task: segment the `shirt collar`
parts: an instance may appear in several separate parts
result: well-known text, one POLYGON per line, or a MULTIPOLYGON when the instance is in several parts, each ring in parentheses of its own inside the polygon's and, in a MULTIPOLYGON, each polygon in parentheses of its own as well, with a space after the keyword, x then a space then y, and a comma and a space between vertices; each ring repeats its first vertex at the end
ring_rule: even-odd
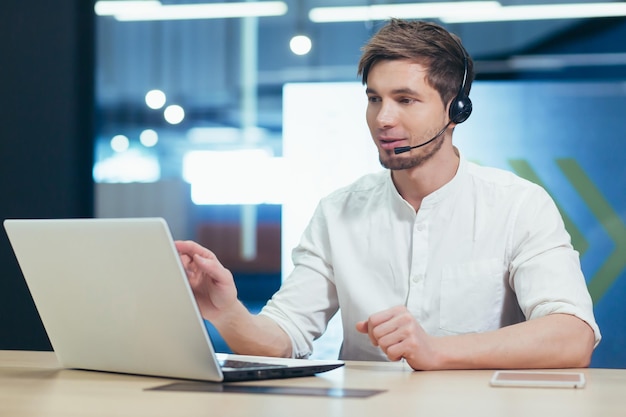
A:
MULTIPOLYGON (((454 177, 447 183, 437 190, 426 196, 422 201, 420 209, 430 209, 435 207, 442 201, 452 195, 454 195, 461 185, 462 179, 465 175, 467 171, 467 162, 459 152, 459 165, 454 177)), ((415 214, 413 207, 405 200, 404 200, 395 187, 391 174, 391 170, 388 171, 387 180, 388 186, 391 196, 392 205, 395 210, 405 210, 410 209, 412 214, 415 214)))
POLYGON ((421 205, 421 208, 431 208, 437 205, 442 201, 452 195, 454 195, 459 188, 465 173, 467 172, 467 162, 459 153, 459 165, 454 177, 447 183, 437 190, 423 198, 421 205))

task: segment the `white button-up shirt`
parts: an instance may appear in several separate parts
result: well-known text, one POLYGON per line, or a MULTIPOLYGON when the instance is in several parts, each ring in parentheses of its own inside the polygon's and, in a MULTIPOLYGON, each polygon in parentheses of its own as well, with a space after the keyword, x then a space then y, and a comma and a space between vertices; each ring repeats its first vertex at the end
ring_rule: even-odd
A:
POLYGON ((321 200, 298 246, 293 252, 294 270, 261 312, 275 320, 292 338, 294 357, 306 357, 312 353, 312 342, 323 333, 330 318, 339 310, 341 314, 344 336, 340 357, 347 360, 386 360, 384 352, 370 344, 369 337, 355 331, 355 324, 374 313, 399 305, 405 305, 429 335, 448 335, 487 331, 554 313, 572 314, 587 322, 594 330, 597 345, 601 336, 593 314, 592 303, 580 266, 578 254, 572 247, 561 217, 553 201, 541 187, 503 170, 478 166, 461 158, 459 169, 452 181, 423 199, 418 212, 399 195, 388 171, 367 175, 321 200))

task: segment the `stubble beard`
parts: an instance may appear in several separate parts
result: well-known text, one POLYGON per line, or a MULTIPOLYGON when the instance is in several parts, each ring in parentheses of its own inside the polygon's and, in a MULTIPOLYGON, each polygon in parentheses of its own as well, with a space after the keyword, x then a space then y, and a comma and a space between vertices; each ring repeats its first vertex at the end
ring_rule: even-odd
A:
MULTIPOLYGON (((416 155, 407 157, 396 157, 393 150, 387 152, 379 155, 379 159, 380 163, 384 168, 392 170, 404 170, 419 167, 423 165, 434 156, 435 156, 442 147, 445 139, 445 137, 437 139, 435 142, 425 146, 422 151, 416 155)), ((407 152, 410 153, 414 151, 412 150, 407 152)))

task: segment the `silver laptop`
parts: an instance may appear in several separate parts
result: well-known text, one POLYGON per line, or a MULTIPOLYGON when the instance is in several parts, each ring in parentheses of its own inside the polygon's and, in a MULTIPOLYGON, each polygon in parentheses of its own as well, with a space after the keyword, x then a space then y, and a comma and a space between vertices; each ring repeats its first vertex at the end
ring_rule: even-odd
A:
POLYGON ((4 226, 53 348, 62 366, 71 368, 208 381, 230 381, 308 376, 334 369, 343 365, 342 361, 328 360, 283 359, 215 353, 209 334, 201 317, 166 222, 160 218, 136 218, 132 219, 9 219, 4 221, 4 226))

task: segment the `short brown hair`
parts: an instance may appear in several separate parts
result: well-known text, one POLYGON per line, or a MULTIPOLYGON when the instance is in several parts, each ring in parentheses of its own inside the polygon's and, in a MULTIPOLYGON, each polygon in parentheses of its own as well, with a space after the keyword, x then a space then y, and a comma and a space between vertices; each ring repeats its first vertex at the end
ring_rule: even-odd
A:
POLYGON ((472 59, 467 53, 458 37, 437 24, 423 21, 410 21, 399 19, 392 19, 375 34, 362 49, 363 52, 358 67, 358 74, 362 76, 362 83, 367 85, 367 79, 372 66, 380 61, 389 60, 409 60, 424 65, 427 70, 426 80, 440 95, 444 104, 449 103, 458 93, 463 81, 465 65, 467 66, 465 93, 469 94, 474 75, 472 59))

